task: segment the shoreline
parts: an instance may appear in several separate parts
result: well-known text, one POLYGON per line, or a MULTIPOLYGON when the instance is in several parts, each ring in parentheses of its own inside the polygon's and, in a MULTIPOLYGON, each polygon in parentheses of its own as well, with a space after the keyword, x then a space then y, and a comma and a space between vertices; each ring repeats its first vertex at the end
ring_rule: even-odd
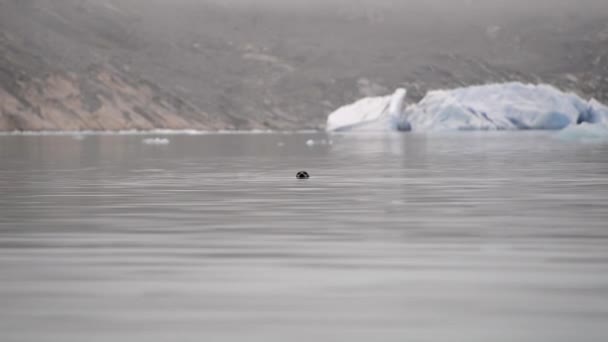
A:
POLYGON ((223 135, 260 134, 315 134, 325 132, 322 130, 304 130, 286 131, 264 130, 175 130, 159 129, 157 130, 129 130, 107 131, 93 131, 95 130, 80 131, 0 131, 0 136, 93 136, 116 135, 153 136, 152 135, 168 136, 177 135, 223 135))

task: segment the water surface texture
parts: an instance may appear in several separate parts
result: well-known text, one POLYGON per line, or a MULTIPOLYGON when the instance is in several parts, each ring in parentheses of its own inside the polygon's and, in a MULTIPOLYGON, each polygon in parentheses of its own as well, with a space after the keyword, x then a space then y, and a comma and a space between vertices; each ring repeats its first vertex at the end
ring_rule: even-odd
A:
POLYGON ((506 341, 555 342, 608 341, 608 145, 565 143, 546 133, 467 133, 444 135, 351 135, 275 134, 170 136, 161 144, 143 144, 143 136, 85 136, 83 140, 67 136, 0 136, 0 341, 16 341, 246 341, 250 342, 319 341, 506 341), (311 180, 294 179, 299 170, 308 170, 311 180))

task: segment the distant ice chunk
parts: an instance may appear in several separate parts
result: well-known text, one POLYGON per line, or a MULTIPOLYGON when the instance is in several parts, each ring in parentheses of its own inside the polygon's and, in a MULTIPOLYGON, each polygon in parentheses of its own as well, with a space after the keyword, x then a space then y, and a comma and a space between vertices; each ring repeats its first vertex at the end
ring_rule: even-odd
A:
POLYGON ((324 146, 333 145, 333 141, 331 140, 324 139, 316 140, 311 139, 306 141, 306 145, 309 147, 320 146, 324 146))
POLYGON ((143 143, 147 145, 166 145, 170 144, 170 140, 166 138, 148 138, 143 140, 143 143))

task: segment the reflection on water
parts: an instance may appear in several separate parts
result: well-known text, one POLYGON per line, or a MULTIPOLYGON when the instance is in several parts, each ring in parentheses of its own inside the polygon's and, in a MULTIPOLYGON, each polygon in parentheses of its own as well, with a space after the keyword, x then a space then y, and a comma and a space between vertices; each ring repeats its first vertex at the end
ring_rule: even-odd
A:
POLYGON ((333 145, 306 146, 307 139, 330 139, 320 135, 233 135, 171 136, 169 145, 145 145, 138 136, 88 136, 81 140, 58 136, 0 137, 0 341, 370 341, 607 341, 608 329, 608 145, 582 145, 559 142, 546 133, 469 133, 442 136, 406 135, 332 135, 333 145), (306 169, 313 176, 309 181, 296 181, 295 172, 306 169))

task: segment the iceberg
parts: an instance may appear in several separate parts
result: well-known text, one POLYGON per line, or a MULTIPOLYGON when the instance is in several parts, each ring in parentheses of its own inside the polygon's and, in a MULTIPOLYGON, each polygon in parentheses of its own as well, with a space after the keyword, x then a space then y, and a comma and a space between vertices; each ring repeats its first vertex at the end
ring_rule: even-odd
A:
POLYGON ((432 91, 419 103, 408 108, 405 114, 413 129, 418 131, 457 130, 519 130, 528 129, 551 130, 559 130, 582 121, 586 121, 595 116, 594 108, 590 103, 573 94, 564 93, 549 85, 529 85, 518 83, 507 83, 463 88, 447 91, 432 91))
POLYGON ((397 89, 392 96, 364 98, 352 104, 343 107, 330 114, 328 118, 326 127, 327 131, 332 131, 336 132, 345 131, 373 131, 396 130, 409 130, 409 124, 404 119, 402 114, 403 110, 403 106, 407 93, 405 89, 397 89))
POLYGON ((405 90, 401 89, 390 97, 368 98, 339 109, 328 117, 327 131, 376 130, 400 130, 424 132, 438 131, 487 130, 559 130, 582 123, 608 123, 608 107, 594 100, 587 101, 572 93, 565 93, 549 85, 531 85, 514 82, 512 83, 481 85, 448 90, 431 91, 419 102, 403 108, 405 90))
POLYGON ((593 99, 589 103, 589 107, 587 111, 579 118, 579 124, 585 122, 596 124, 603 124, 608 125, 608 108, 599 102, 593 99))

